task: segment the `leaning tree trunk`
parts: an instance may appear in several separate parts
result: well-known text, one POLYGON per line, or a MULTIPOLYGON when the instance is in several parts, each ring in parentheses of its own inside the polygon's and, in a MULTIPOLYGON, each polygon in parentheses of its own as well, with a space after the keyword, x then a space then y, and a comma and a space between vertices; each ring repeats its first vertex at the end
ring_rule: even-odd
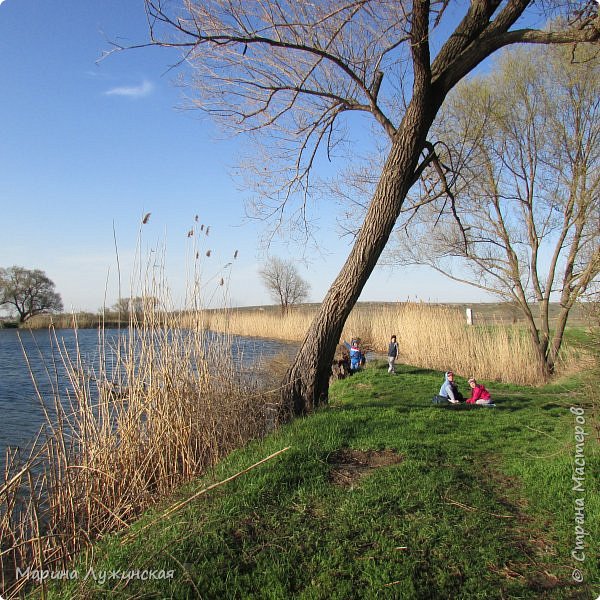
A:
POLYGON ((567 305, 563 305, 556 321, 552 343, 549 349, 547 361, 548 369, 550 373, 554 373, 556 364, 562 344, 563 338, 572 304, 567 301, 567 305))
POLYGON ((317 406, 326 402, 333 357, 347 318, 377 262, 393 229, 404 200, 414 180, 414 174, 437 108, 425 99, 429 94, 423 93, 420 101, 414 97, 394 138, 376 190, 353 248, 342 269, 328 291, 291 367, 286 376, 282 390, 282 408, 296 415, 309 413, 317 406))

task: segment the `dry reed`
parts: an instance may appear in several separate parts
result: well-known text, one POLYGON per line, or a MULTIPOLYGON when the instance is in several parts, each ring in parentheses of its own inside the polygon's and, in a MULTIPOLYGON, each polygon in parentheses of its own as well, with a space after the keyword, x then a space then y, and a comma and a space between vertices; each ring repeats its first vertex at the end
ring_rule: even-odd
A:
POLYGON ((111 338, 102 327, 98 331, 99 361, 88 365, 77 344, 75 351, 68 352, 53 329, 54 365, 46 365, 54 390, 51 399, 38 394, 47 422, 31 454, 21 461, 15 453, 8 454, 3 482, 0 486, 0 594, 13 596, 32 583, 31 577, 17 576, 27 569, 36 574, 66 569, 73 556, 83 547, 107 533, 123 528, 148 507, 220 460, 227 453, 272 428, 278 412, 272 402, 275 395, 260 391, 237 367, 243 357, 233 360, 230 335, 207 332, 202 326, 201 313, 187 313, 185 328, 178 313, 160 309, 155 300, 161 290, 152 289, 141 296, 151 298, 140 313, 131 313, 128 329, 111 338), (66 373, 70 384, 66 395, 62 393, 59 373, 66 373))
POLYGON ((96 328, 102 324, 102 315, 85 312, 71 314, 39 314, 27 320, 23 327, 30 329, 47 329, 50 327, 54 327, 58 329, 63 328, 96 328))
MULTIPOLYGON (((544 382, 543 371, 527 330, 521 325, 492 323, 468 326, 462 310, 453 306, 406 302, 389 305, 359 305, 351 313, 344 327, 342 339, 349 340, 358 336, 369 349, 384 353, 391 335, 396 334, 400 350, 399 361, 416 366, 444 371, 450 368, 465 376, 474 375, 481 379, 520 384, 536 385, 544 382)), ((219 311, 206 312, 203 318, 207 328, 218 331, 229 331, 241 335, 300 341, 306 334, 317 308, 298 307, 285 316, 276 311, 255 310, 219 311)), ((563 371, 571 370, 575 360, 571 350, 564 349, 559 367, 563 371)))

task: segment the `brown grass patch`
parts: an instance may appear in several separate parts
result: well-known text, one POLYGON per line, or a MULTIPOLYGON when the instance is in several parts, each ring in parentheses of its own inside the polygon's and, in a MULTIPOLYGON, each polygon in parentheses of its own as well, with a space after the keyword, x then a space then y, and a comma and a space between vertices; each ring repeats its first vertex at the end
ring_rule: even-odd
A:
POLYGON ((374 387, 370 384, 360 383, 356 383, 354 387, 357 389, 363 389, 363 390, 367 389, 371 389, 374 387))
POLYGON ((393 450, 373 450, 363 451, 351 449, 341 449, 330 454, 327 461, 332 467, 329 476, 330 482, 341 487, 352 487, 355 483, 374 469, 401 463, 405 458, 393 450))

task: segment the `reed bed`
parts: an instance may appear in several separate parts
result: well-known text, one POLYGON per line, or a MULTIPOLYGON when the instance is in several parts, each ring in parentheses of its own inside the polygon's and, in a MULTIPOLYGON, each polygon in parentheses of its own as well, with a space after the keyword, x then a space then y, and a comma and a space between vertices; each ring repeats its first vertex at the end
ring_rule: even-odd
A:
POLYGON ((527 332, 523 327, 506 325, 467 325, 463 312, 452 307, 409 303, 400 305, 395 309, 387 309, 372 318, 372 333, 374 339, 383 340, 389 338, 389 331, 397 335, 400 351, 400 360, 409 364, 442 371, 450 369, 464 376, 472 375, 482 379, 530 385, 543 383, 543 370, 527 332))
MULTIPOLYGON (((102 314, 96 314, 88 312, 78 312, 80 313, 69 314, 65 313, 61 314, 42 314, 36 315, 29 319, 21 326, 30 329, 46 329, 53 327, 57 329, 77 327, 78 328, 96 328, 103 325, 104 320, 102 314)), ((115 314, 114 319, 110 319, 115 325, 118 321, 119 316, 115 314)), ((122 324, 127 326, 127 319, 123 320, 122 324)))
MULTIPOLYGON (((390 305, 358 305, 351 313, 343 330, 342 341, 358 337, 368 349, 384 354, 391 335, 396 334, 400 349, 399 361, 416 366, 444 371, 450 369, 464 376, 473 375, 481 379, 528 385, 542 384, 544 380, 543 370, 527 331, 523 326, 503 323, 490 323, 479 325, 467 325, 463 311, 453 306, 407 302, 390 305)), ((317 309, 313 307, 297 307, 285 315, 272 311, 260 310, 214 311, 205 313, 204 320, 207 327, 217 331, 229 331, 242 335, 301 341, 308 330, 317 309)), ((578 357, 568 347, 563 352, 558 370, 571 372, 578 357)))
POLYGON ((52 329, 56 351, 55 363, 47 366, 49 376, 55 383, 52 399, 38 395, 48 420, 30 454, 24 458, 9 452, 3 484, 0 488, 0 589, 3 596, 17 594, 31 583, 31 576, 21 576, 26 569, 35 574, 66 569, 72 556, 93 540, 127 525, 146 508, 171 493, 175 488, 211 467, 230 451, 263 434, 277 416, 272 395, 260 391, 234 366, 229 336, 212 334, 203 329, 199 312, 195 321, 188 316, 185 328, 176 313, 158 310, 154 301, 143 310, 143 316, 131 315, 128 329, 115 338, 109 338, 103 329, 98 329, 99 361, 89 366, 79 350, 68 353, 52 329), (70 384, 66 394, 59 388, 59 372, 67 374, 70 384))
POLYGON ((260 309, 252 310, 241 309, 205 311, 202 316, 204 325, 209 330, 222 332, 227 331, 243 336, 294 341, 302 341, 316 313, 316 309, 312 308, 302 310, 297 307, 290 309, 286 315, 277 310, 270 310, 260 309))

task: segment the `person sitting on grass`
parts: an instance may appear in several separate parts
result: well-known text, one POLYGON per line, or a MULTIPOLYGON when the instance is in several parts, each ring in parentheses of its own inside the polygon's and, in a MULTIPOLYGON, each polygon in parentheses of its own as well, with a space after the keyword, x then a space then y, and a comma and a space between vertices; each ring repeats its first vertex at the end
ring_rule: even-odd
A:
POLYGON ((445 379, 440 389, 439 396, 452 404, 456 404, 465 399, 458 389, 457 385, 454 381, 454 375, 452 371, 447 371, 445 374, 445 379))
POLYGON ((484 385, 478 383, 472 376, 468 381, 471 388, 471 396, 466 401, 467 403, 472 404, 492 404, 491 395, 484 385))

